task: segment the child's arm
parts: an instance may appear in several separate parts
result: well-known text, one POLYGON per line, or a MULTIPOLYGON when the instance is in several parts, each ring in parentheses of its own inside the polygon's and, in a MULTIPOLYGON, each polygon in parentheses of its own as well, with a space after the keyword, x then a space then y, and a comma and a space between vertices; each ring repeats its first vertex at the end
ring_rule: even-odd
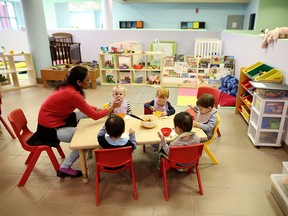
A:
POLYGON ((168 144, 167 144, 165 139, 163 135, 161 134, 163 133, 158 132, 158 135, 161 141, 160 140, 160 144, 159 144, 166 154, 168 155, 169 151, 169 147, 170 148, 168 144))
POLYGON ((168 105, 167 116, 169 116, 175 114, 175 109, 174 108, 169 101, 167 101, 168 105))
POLYGON ((152 101, 144 104, 144 107, 151 110, 151 111, 155 111, 154 102, 154 100, 152 100, 152 101))
POLYGON ((216 127, 217 120, 217 116, 215 112, 206 123, 201 123, 194 121, 193 122, 193 127, 197 127, 200 128, 207 134, 209 140, 212 135, 215 125, 216 127), (195 122, 195 126, 194 125, 195 122))
POLYGON ((105 136, 106 130, 105 125, 103 125, 103 126, 99 132, 97 136, 97 137, 101 136, 105 136))
POLYGON ((133 143, 134 147, 133 145, 133 150, 137 149, 136 148, 137 143, 136 140, 135 131, 130 128, 129 131, 129 140, 133 143))

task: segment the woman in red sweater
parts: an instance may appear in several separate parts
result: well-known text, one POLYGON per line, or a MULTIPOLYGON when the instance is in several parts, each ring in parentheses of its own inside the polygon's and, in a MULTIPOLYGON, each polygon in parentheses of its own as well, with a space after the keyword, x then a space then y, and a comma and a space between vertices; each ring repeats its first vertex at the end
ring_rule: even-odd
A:
MULTIPOLYGON (((85 99, 85 95, 83 89, 87 89, 90 83, 90 76, 87 69, 81 66, 77 66, 72 68, 70 72, 64 80, 48 97, 41 106, 38 116, 38 124, 36 133, 28 140, 29 145, 39 145, 44 144, 55 147, 61 142, 65 142, 70 143, 76 128, 77 124, 80 119, 89 117, 96 120, 106 116, 116 108, 120 106, 117 100, 110 108, 101 110, 88 104, 85 99), (75 109, 80 110, 75 112, 75 109)), ((73 150, 60 166, 56 176, 60 177, 64 177, 68 176, 73 177, 77 177, 82 176, 82 172, 79 170, 75 170, 71 168, 72 164, 76 161, 79 156, 79 152, 77 150, 73 150)))

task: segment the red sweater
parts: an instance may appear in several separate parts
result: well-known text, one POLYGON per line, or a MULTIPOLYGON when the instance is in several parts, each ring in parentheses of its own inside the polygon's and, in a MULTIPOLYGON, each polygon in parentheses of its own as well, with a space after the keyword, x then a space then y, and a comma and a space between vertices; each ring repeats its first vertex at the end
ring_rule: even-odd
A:
POLYGON ((108 110, 106 109, 100 111, 96 111, 96 107, 91 106, 87 103, 82 95, 71 86, 66 86, 68 87, 61 88, 52 92, 44 102, 41 107, 38 116, 38 124, 50 128, 55 128, 61 126, 65 124, 64 120, 76 109, 78 109, 91 118, 95 120, 102 118, 108 114, 108 110))

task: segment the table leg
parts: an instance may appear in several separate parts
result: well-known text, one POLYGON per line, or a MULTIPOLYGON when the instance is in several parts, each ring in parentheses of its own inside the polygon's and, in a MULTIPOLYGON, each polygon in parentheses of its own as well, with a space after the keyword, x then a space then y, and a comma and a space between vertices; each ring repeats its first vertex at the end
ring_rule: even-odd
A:
POLYGON ((83 150, 79 150, 79 153, 81 168, 83 176, 82 175, 83 180, 82 178, 83 183, 88 183, 89 181, 87 171, 87 167, 85 155, 85 151, 83 150))

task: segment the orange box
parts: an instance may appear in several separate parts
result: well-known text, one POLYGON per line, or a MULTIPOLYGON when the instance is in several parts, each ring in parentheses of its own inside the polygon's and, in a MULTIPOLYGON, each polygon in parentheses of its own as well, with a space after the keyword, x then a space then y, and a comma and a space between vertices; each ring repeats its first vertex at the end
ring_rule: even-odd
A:
POLYGON ((143 21, 137 21, 136 24, 136 28, 143 28, 143 21))

